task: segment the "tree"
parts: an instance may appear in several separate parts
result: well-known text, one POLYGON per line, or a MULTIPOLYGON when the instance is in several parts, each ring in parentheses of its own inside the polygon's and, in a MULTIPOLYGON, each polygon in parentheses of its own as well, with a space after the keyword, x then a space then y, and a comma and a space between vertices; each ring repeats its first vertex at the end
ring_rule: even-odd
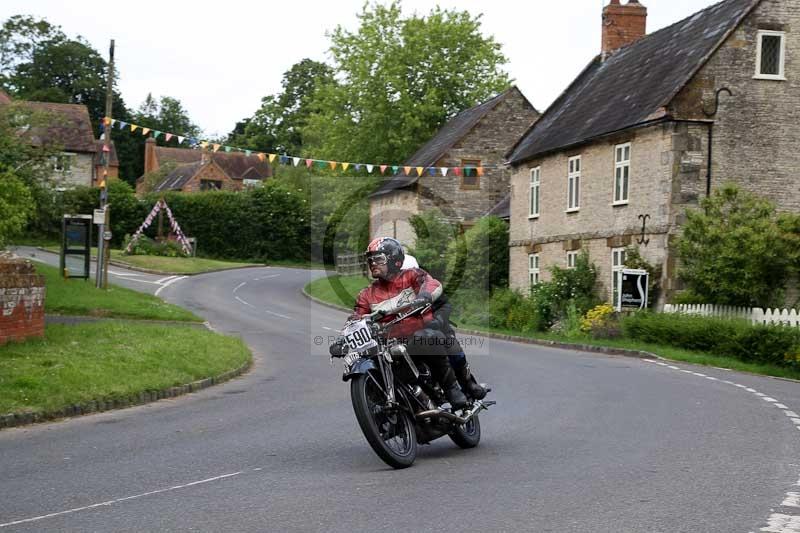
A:
POLYGON ((309 117, 317 111, 313 104, 318 86, 335 83, 332 69, 328 65, 308 59, 304 59, 284 73, 282 83, 283 90, 280 94, 263 97, 261 106, 253 116, 238 123, 227 143, 241 147, 259 151, 297 155, 303 153, 303 139, 302 130, 306 127, 309 117))
POLYGON ((16 67, 21 63, 29 63, 33 61, 34 51, 48 43, 58 43, 66 40, 66 36, 58 26, 53 26, 45 20, 37 20, 30 16, 16 15, 6 20, 0 28, 0 80, 5 86, 8 82, 7 78, 16 71, 16 67))
POLYGON ((478 289, 488 293, 497 288, 507 287, 509 271, 509 255, 508 251, 509 235, 509 228, 507 223, 500 219, 492 216, 479 219, 476 224, 464 232, 464 238, 452 241, 447 248, 448 269, 452 272, 462 269, 461 285, 466 288, 478 289))
MULTIPOLYGON (((200 128, 192 122, 187 111, 176 97, 162 96, 158 101, 149 93, 137 112, 133 116, 135 122, 141 126, 160 131, 188 137, 199 137, 202 133, 200 128)), ((166 142, 160 136, 157 142, 166 142)))
POLYGON ((798 254, 796 237, 787 232, 784 217, 779 217, 770 201, 739 189, 735 185, 727 184, 702 201, 700 210, 686 210, 687 219, 677 246, 682 266, 680 275, 692 292, 709 303, 721 305, 772 307, 782 302, 784 288, 790 276, 798 254))
POLYGON ((0 251, 4 248, 10 238, 20 233, 24 228, 33 211, 33 203, 30 191, 23 181, 10 169, 0 166, 0 214, 0 251))
POLYGON ((500 68, 506 61, 493 37, 484 37, 480 31, 480 16, 474 18, 464 11, 433 9, 426 18, 417 15, 402 18, 400 1, 387 5, 367 5, 359 16, 360 26, 355 33, 338 26, 331 35, 331 47, 337 83, 328 83, 319 88, 314 102, 320 113, 312 115, 303 133, 307 149, 322 157, 346 161, 379 162, 399 162, 407 157, 434 134, 449 118, 507 88, 511 80, 500 68))

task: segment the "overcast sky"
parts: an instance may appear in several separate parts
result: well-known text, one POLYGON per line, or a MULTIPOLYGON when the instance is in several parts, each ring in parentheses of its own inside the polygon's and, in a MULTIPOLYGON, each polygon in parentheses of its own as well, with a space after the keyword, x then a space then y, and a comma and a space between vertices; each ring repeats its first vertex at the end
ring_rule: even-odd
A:
MULTIPOLYGON (((179 98, 193 120, 210 136, 227 134, 239 119, 253 115, 263 96, 279 92, 283 73, 303 58, 329 62, 327 32, 339 25, 355 31, 363 0, 314 1, 310 0, 284 0, 280 2, 232 0, 210 3, 169 0, 112 1, 4 0, 0 4, 0 21, 16 14, 30 14, 60 26, 68 36, 82 35, 106 58, 110 39, 115 39, 119 87, 128 107, 137 108, 148 94, 179 98)), ((609 0, 440 0, 437 5, 482 14, 482 31, 499 41, 508 60, 505 69, 536 108, 543 111, 600 49, 601 9, 609 0)), ((660 29, 712 4, 716 0, 642 0, 648 11, 648 33, 660 29)), ((427 14, 436 3, 419 0, 403 0, 403 12, 427 14)))

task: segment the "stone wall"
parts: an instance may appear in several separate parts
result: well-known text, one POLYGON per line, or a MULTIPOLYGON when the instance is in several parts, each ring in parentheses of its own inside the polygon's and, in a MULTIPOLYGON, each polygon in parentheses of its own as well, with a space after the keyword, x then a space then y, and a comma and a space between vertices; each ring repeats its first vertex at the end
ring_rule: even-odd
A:
POLYGON ((33 265, 28 261, 17 259, 0 259, 0 346, 10 341, 20 341, 33 337, 44 337, 44 316, 45 284, 44 277, 35 273, 33 265))
POLYGON ((506 153, 539 116, 537 112, 516 88, 515 88, 468 133, 450 149, 436 162, 437 166, 455 167, 462 166, 464 160, 480 160, 481 165, 500 168, 485 168, 483 176, 478 177, 479 186, 475 189, 462 187, 462 178, 449 171, 447 176, 422 176, 419 180, 421 210, 427 210, 437 206, 449 220, 460 222, 473 222, 497 204, 508 192, 510 173, 502 165, 506 153))
POLYGON ((51 178, 57 187, 63 187, 70 188, 76 186, 92 186, 92 180, 94 169, 94 154, 88 153, 77 153, 72 157, 70 165, 70 170, 65 172, 54 171, 51 178))
POLYGON ((672 103, 672 112, 683 118, 708 119, 702 111, 714 112, 716 90, 726 86, 733 94, 721 93, 719 108, 715 116, 712 170, 712 188, 728 181, 735 182, 746 189, 769 198, 783 210, 800 211, 800 190, 798 183, 800 128, 800 56, 796 53, 800 48, 800 3, 787 0, 763 0, 729 37, 672 103), (785 31, 785 80, 755 79, 758 29, 785 31))
POLYGON ((418 199, 416 191, 402 189, 370 199, 370 235, 371 239, 382 236, 395 238, 407 246, 414 246, 415 235, 409 221, 410 217, 419 213, 418 199))

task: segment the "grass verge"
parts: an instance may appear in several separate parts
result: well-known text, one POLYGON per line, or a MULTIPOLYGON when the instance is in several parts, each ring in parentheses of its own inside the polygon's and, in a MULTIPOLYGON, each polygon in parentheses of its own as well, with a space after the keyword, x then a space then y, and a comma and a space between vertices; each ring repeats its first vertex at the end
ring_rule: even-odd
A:
POLYGON ((0 346, 0 413, 18 412, 47 413, 75 404, 91 401, 122 398, 144 391, 158 390, 216 376, 245 364, 252 356, 241 340, 186 326, 160 326, 126 321, 84 324, 75 326, 47 325, 45 338, 0 346))
MULTIPOLYGON (((183 274, 196 274, 223 269, 230 269, 258 265, 262 263, 225 261, 198 257, 172 257, 137 255, 125 255, 122 250, 111 249, 111 260, 135 267, 164 273, 183 274)), ((43 248, 50 252, 60 254, 60 246, 44 246, 43 248)), ((93 257, 97 257, 97 248, 93 247, 91 252, 93 257)))
MULTIPOLYGON (((462 328, 481 332, 494 333, 554 342, 609 347, 648 352, 672 360, 764 375, 794 379, 800 379, 800 372, 794 369, 771 365, 742 362, 736 359, 690 351, 670 346, 650 344, 630 339, 594 339, 589 336, 569 336, 548 332, 524 332, 475 325, 459 321, 457 308, 452 319, 462 328)), ((351 308, 358 291, 369 283, 369 279, 361 276, 334 276, 315 280, 304 287, 310 295, 326 302, 351 308), (341 295, 332 288, 338 285, 337 279, 345 289, 345 294, 341 295)))
POLYGON ((108 290, 100 290, 95 288, 92 282, 79 279, 64 280, 57 268, 35 262, 36 270, 46 278, 45 312, 54 314, 161 320, 170 320, 202 322, 201 318, 182 308, 165 302, 157 297, 110 284, 108 290))
POLYGON ((313 281, 306 285, 305 289, 308 294, 323 301, 346 307, 352 309, 354 305, 356 297, 361 289, 367 286, 372 280, 363 276, 344 276, 332 275, 334 276, 320 278, 313 281))

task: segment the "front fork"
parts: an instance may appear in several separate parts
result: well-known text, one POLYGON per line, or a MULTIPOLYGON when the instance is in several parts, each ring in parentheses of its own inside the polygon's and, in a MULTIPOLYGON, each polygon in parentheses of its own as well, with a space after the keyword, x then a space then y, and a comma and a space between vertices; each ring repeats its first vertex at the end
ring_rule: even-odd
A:
MULTIPOLYGON (((378 364, 384 384, 388 403, 391 406, 396 406, 396 394, 394 384, 393 369, 392 371, 391 363, 385 359, 383 354, 378 357, 378 364)), ((388 354, 388 350, 383 353, 388 354)))

